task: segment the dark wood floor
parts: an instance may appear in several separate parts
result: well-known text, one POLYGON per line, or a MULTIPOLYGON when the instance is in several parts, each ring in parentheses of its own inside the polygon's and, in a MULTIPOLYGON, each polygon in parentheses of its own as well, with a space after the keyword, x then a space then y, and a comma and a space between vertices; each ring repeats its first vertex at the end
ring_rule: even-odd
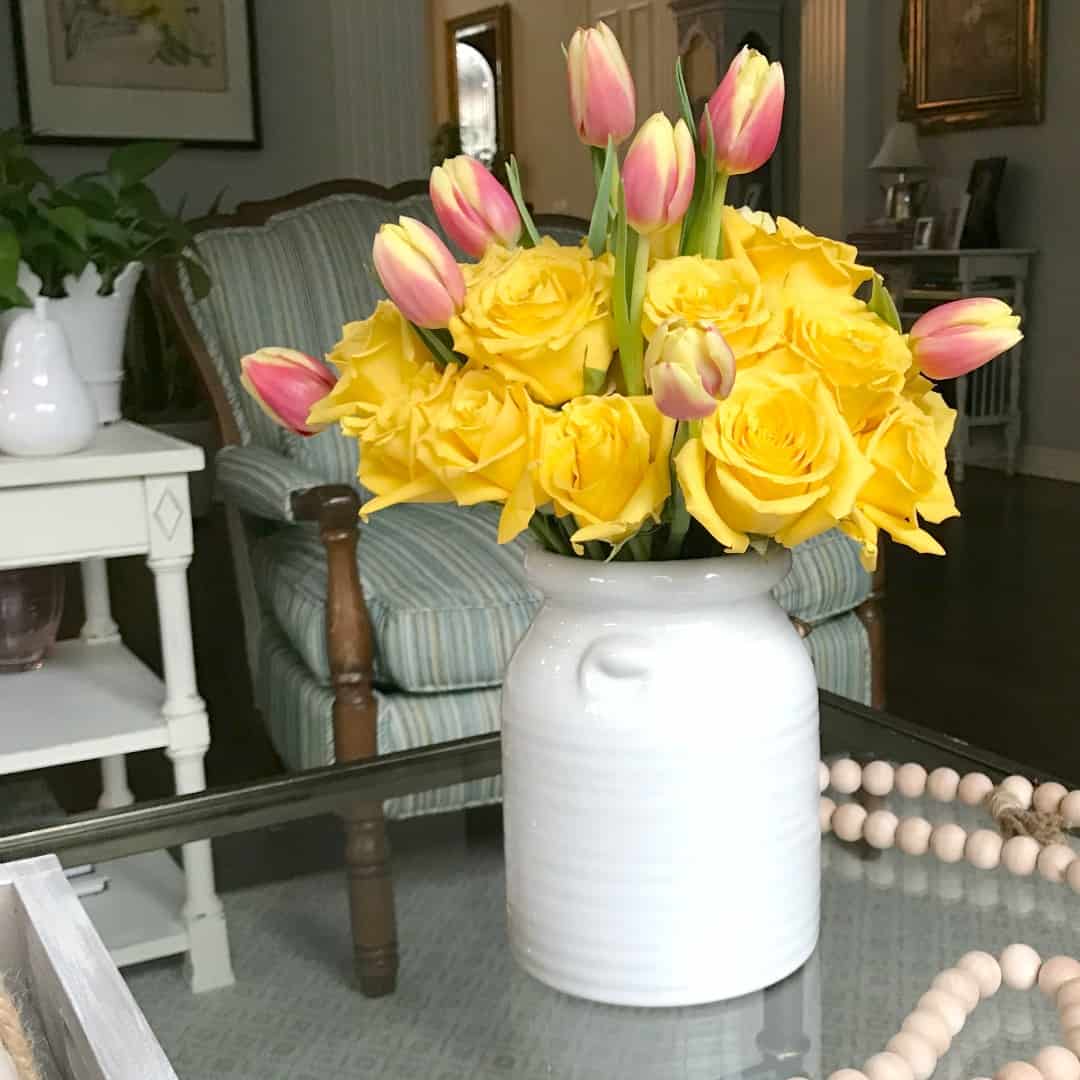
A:
MULTIPOLYGON (((1080 528, 1080 486, 972 468, 956 492, 964 516, 935 530, 949 551, 948 559, 916 556, 905 549, 889 548, 887 605, 889 709, 901 716, 1080 782, 1080 737, 1073 730, 1080 695, 1080 573, 1074 560, 1080 528)), ((222 784, 268 775, 280 768, 252 706, 238 603, 223 518, 219 511, 197 524, 196 553, 190 575, 193 618, 200 686, 210 708, 213 742, 208 761, 209 782, 222 784)), ((115 613, 127 641, 152 667, 161 668, 153 590, 148 571, 139 559, 123 559, 110 564, 115 613)), ((97 795, 96 768, 74 766, 50 773, 54 789, 68 810, 89 808, 97 795)), ((162 796, 171 792, 171 772, 161 753, 138 754, 130 765, 136 797, 162 796)), ((76 633, 82 615, 76 576, 71 578, 65 628, 76 633)))

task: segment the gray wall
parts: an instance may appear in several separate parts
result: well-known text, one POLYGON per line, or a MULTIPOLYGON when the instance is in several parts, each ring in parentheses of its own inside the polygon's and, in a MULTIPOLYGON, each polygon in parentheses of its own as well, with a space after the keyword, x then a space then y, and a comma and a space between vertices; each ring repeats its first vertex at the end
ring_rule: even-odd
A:
MULTIPOLYGON (((164 167, 154 184, 169 205, 187 192, 189 212, 201 214, 220 189, 227 188, 224 203, 275 196, 350 171, 385 184, 425 174, 431 117, 424 0, 255 0, 263 144, 261 151, 184 149, 164 167), (343 150, 335 86, 351 89, 351 117, 365 129, 358 146, 343 150), (334 5, 351 5, 363 30, 353 42, 341 40, 332 17, 334 5), (335 80, 335 60, 346 72, 335 80)), ((0 0, 0 130, 18 122, 9 2, 0 0)), ((38 146, 33 153, 46 169, 62 178, 99 167, 107 151, 96 147, 38 146)))
MULTIPOLYGON (((1034 295, 1030 300, 1027 348, 1024 355, 1026 468, 1080 481, 1080 335, 1077 331, 1077 312, 1080 307, 1080 132, 1076 107, 1080 99, 1080 69, 1075 52, 1080 45, 1080 1, 1050 0, 1045 4, 1047 55, 1046 118, 1041 125, 984 129, 923 137, 923 150, 934 167, 932 196, 938 209, 956 204, 964 189, 973 159, 1002 154, 1009 158, 999 208, 1003 245, 1039 249, 1034 295)), ((880 0, 879 48, 882 64, 882 124, 895 118, 897 93, 903 79, 897 37, 902 0, 880 0)), ((849 36, 849 49, 857 46, 849 36)))

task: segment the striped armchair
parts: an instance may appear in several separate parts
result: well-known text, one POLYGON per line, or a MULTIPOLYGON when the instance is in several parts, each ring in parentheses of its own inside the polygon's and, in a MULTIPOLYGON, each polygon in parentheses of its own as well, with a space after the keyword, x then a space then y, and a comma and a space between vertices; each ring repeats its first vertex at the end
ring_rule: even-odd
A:
MULTIPOLYGON (((235 213, 203 222, 194 243, 214 282, 208 297, 196 303, 183 273, 165 271, 160 281, 163 295, 208 388, 225 443, 215 462, 219 486, 226 503, 243 604, 249 658, 261 712, 281 758, 295 770, 497 730, 502 672, 538 604, 525 582, 519 545, 496 545, 493 509, 424 504, 395 506, 361 527, 357 560, 357 446, 334 429, 304 441, 274 426, 240 388, 238 357, 263 345, 286 344, 320 356, 338 339, 342 323, 369 314, 381 293, 368 268, 371 244, 378 226, 404 212, 435 225, 424 184, 386 189, 358 181, 338 181, 307 189, 280 200, 240 205, 235 213)), ((834 531, 797 549, 792 574, 778 589, 778 599, 804 629, 822 687, 868 703, 874 683, 873 639, 878 635, 869 576, 861 570, 853 543, 834 531)), ((370 994, 391 990, 395 965, 392 906, 379 807, 365 807, 349 820, 354 922, 360 983, 370 994)), ((497 801, 498 780, 489 779, 394 800, 384 808, 390 818, 421 814, 497 801)), ((574 219, 549 218, 540 227, 565 243, 577 242, 582 228, 574 219)))

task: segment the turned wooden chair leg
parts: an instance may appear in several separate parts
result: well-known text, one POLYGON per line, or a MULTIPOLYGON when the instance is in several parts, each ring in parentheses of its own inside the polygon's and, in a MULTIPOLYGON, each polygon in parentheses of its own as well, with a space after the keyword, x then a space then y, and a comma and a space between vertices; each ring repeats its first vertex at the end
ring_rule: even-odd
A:
MULTIPOLYGON (((327 632, 330 673, 335 694, 333 721, 336 760, 343 763, 377 755, 377 705, 373 690, 373 640, 356 562, 358 497, 350 487, 334 486, 313 489, 293 498, 296 518, 318 520, 328 559, 327 632)), ((382 803, 359 801, 344 812, 346 864, 356 980, 362 992, 371 998, 394 992, 399 965, 393 887, 382 803)))

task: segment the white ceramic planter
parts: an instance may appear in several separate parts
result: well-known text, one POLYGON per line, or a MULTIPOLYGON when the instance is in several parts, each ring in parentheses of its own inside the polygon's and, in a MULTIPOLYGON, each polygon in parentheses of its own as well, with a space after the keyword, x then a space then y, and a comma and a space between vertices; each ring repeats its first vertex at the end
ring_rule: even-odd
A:
POLYGON ((815 949, 819 923, 818 722, 816 681, 807 651, 769 590, 791 569, 787 551, 674 562, 604 564, 531 551, 526 558, 528 577, 546 600, 510 663, 503 689, 503 767, 509 934, 515 957, 530 973, 554 987, 577 996, 627 1006, 681 1006, 727 999, 771 985, 800 967, 815 949))

